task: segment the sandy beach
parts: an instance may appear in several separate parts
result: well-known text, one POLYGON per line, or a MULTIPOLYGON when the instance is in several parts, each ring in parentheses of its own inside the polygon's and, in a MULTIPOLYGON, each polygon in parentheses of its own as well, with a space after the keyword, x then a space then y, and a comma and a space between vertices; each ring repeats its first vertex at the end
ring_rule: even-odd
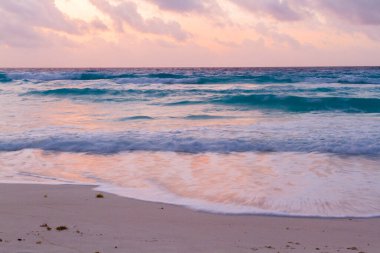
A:
POLYGON ((256 252, 358 252, 375 253, 380 251, 380 218, 360 219, 333 219, 277 217, 246 215, 232 215, 212 214, 190 210, 183 207, 142 201, 120 197, 111 194, 95 192, 91 186, 57 185, 0 184, 0 253, 17 252, 21 253, 44 252, 93 252, 256 252), (97 194, 102 194, 103 198, 97 198, 97 194))
POLYGON ((0 0, 0 253, 380 253, 380 0, 142 0, 0 0))

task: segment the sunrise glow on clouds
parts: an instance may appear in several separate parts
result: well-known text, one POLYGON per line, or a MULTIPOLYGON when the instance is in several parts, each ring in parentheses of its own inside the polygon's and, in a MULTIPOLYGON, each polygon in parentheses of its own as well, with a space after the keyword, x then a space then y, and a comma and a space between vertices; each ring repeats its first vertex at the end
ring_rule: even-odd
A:
POLYGON ((328 65, 380 65, 380 2, 376 0, 181 0, 24 0, 18 1, 2 0, 0 4, 0 67, 98 67, 191 66, 305 66, 328 65))

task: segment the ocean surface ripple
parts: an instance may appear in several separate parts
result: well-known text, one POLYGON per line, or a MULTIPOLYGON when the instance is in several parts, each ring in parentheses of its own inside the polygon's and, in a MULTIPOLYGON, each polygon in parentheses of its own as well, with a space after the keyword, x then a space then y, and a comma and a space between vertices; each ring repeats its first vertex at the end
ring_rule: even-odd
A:
POLYGON ((200 210, 224 213, 251 213, 304 216, 341 217, 380 216, 380 67, 328 67, 322 68, 189 68, 93 69, 0 69, 0 180, 6 182, 71 183, 97 184, 103 190, 134 198, 177 204, 200 210))

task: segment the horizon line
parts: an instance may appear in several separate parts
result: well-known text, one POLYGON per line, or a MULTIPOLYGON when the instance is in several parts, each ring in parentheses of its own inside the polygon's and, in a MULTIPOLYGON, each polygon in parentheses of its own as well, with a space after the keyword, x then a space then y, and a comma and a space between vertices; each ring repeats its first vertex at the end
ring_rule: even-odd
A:
POLYGON ((156 66, 142 66, 130 67, 132 66, 126 67, 69 67, 40 67, 42 66, 36 67, 0 67, 0 69, 198 69, 218 69, 223 68, 228 69, 251 68, 269 68, 267 69, 274 68, 373 68, 380 67, 380 65, 317 65, 313 66, 311 65, 309 66, 160 66, 162 67, 156 66))

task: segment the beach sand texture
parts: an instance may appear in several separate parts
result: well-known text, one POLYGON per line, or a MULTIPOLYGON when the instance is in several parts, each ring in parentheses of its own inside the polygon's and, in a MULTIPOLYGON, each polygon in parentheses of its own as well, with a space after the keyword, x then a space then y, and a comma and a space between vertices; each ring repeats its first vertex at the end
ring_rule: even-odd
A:
POLYGON ((53 253, 86 252, 94 253, 123 252, 271 252, 326 252, 357 252, 375 253, 380 252, 380 218, 360 219, 347 219, 296 218, 247 215, 227 215, 198 212, 178 206, 141 201, 93 191, 91 186, 61 185, 0 184, 0 253, 16 253, 46 252, 53 253))

